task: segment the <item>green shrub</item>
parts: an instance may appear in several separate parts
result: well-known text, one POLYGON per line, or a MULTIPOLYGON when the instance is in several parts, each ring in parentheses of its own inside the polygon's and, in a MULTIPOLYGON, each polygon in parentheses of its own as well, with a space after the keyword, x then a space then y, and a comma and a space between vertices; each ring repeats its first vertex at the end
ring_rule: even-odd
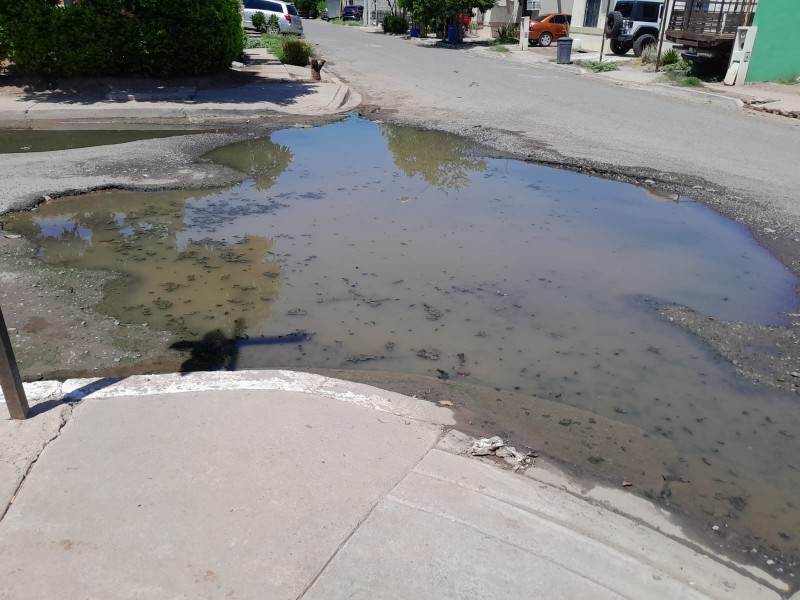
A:
POLYGON ((15 71, 23 75, 38 75, 54 77, 125 75, 165 77, 208 74, 225 70, 241 53, 244 44, 239 0, 84 0, 68 7, 58 6, 55 0, 0 0, 0 20, 4 25, 15 71))
POLYGON ((11 44, 2 22, 0 22, 0 62, 11 56, 12 50, 11 44))
POLYGON ((252 15, 251 22, 253 27, 256 31, 263 32, 267 32, 267 26, 266 19, 263 12, 257 12, 252 15))
POLYGON ((281 53, 278 57, 282 62, 298 66, 307 66, 313 54, 313 49, 310 44, 301 40, 293 39, 286 39, 281 44, 281 53))
POLYGON ((616 62, 608 61, 603 61, 603 62, 592 60, 585 60, 583 61, 576 61, 576 64, 596 73, 603 72, 607 72, 619 70, 619 66, 616 62))
POLYGON ((403 34, 407 33, 408 29, 408 23, 405 17, 397 15, 388 15, 383 18, 382 25, 384 33, 403 34))
POLYGON ((280 33, 280 29, 278 17, 273 13, 266 22, 266 27, 265 31, 271 34, 276 34, 280 33))
POLYGON ((687 62, 680 58, 677 62, 663 65, 662 71, 668 74, 684 75, 688 75, 692 72, 693 68, 692 64, 687 62))
POLYGON ((519 28, 513 25, 505 25, 498 28, 498 36, 496 39, 497 43, 506 44, 519 43, 519 28))
POLYGON ((679 54, 673 47, 664 52, 661 58, 661 65, 668 66, 678 64, 682 60, 679 54))
POLYGON ((685 87, 704 87, 703 82, 697 77, 691 76, 677 78, 673 82, 674 84, 685 87))

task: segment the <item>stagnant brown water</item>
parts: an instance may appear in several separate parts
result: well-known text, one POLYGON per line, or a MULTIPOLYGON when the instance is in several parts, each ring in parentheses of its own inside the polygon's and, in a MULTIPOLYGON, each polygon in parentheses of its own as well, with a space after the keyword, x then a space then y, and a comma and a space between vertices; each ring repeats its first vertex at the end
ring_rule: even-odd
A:
MULTIPOLYGON (((660 459, 664 470, 693 481, 673 494, 685 510, 712 523, 757 534, 767 543, 795 553, 800 535, 800 513, 793 504, 799 492, 800 410, 797 397, 755 387, 741 378, 701 342, 659 317, 651 300, 679 303, 720 319, 775 324, 796 305, 795 278, 736 225, 689 199, 664 197, 636 187, 514 161, 482 158, 460 137, 352 120, 315 129, 288 130, 214 152, 210 158, 248 173, 248 180, 232 189, 140 194, 110 191, 53 203, 13 219, 8 227, 40 243, 42 260, 128 273, 127 285, 110 291, 103 309, 123 320, 173 330, 187 349, 209 337, 242 338, 218 365, 239 368, 285 367, 370 369, 426 375, 476 384, 506 394, 502 410, 521 438, 546 416, 531 408, 531 396, 539 396, 630 424, 670 444, 670 454, 660 459)), ((592 467, 603 473, 603 457, 588 452, 592 467)))

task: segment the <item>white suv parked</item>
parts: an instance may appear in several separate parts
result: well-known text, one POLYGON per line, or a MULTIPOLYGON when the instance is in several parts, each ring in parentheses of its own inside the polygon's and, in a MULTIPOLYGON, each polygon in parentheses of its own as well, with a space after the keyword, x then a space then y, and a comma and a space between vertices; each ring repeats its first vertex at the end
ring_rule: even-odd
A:
POLYGON ((608 14, 605 29, 606 36, 610 41, 610 48, 616 55, 624 55, 632 48, 635 56, 639 57, 646 46, 657 43, 664 6, 663 0, 618 0, 613 11, 608 14))
POLYGON ((265 20, 269 20, 272 15, 276 16, 278 20, 279 30, 271 33, 290 33, 299 35, 303 35, 303 27, 301 19, 294 4, 277 0, 244 0, 243 15, 243 27, 246 29, 254 29, 252 22, 252 18, 255 13, 260 12, 264 14, 265 20))

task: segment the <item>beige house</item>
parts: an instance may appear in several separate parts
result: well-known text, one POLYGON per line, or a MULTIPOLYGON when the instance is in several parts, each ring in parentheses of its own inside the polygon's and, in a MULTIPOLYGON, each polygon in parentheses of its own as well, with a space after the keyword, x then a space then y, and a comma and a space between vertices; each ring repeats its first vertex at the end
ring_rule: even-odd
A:
POLYGON ((607 14, 613 7, 617 0, 574 0, 570 35, 575 41, 580 40, 579 45, 581 50, 600 51, 604 27, 607 14))
POLYGON ((482 16, 478 15, 478 23, 483 23, 485 29, 480 33, 482 37, 496 37, 498 28, 502 26, 517 25, 522 17, 527 16, 533 18, 541 14, 560 13, 573 14, 573 4, 582 0, 498 0, 497 4, 482 16))

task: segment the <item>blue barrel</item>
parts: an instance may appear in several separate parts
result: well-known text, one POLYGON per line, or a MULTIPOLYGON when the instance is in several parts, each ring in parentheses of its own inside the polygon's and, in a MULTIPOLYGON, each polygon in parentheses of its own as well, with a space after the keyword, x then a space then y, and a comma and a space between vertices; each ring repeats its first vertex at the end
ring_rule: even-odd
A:
POLYGON ((455 42, 456 40, 456 26, 452 24, 448 26, 448 41, 451 42, 455 42))
POLYGON ((571 64, 571 50, 573 41, 572 38, 566 37, 559 39, 557 43, 557 64, 571 64))

